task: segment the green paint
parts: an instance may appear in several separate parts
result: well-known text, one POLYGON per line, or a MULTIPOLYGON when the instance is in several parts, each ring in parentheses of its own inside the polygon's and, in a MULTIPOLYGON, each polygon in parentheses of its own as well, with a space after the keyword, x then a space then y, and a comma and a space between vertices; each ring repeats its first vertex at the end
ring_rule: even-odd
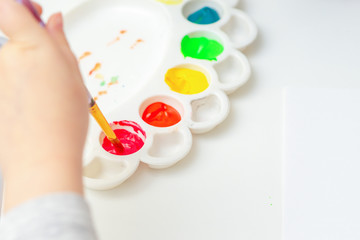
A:
POLYGON ((119 76, 115 76, 111 78, 111 83, 117 83, 119 78, 119 76))
POLYGON ((217 60, 217 58, 224 50, 224 46, 217 41, 204 37, 196 37, 192 38, 188 35, 186 35, 183 39, 181 43, 181 50, 185 58, 189 57, 197 59, 210 60, 210 61, 215 60, 217 60))
POLYGON ((101 86, 105 86, 106 82, 104 81, 102 81, 100 85, 101 86))

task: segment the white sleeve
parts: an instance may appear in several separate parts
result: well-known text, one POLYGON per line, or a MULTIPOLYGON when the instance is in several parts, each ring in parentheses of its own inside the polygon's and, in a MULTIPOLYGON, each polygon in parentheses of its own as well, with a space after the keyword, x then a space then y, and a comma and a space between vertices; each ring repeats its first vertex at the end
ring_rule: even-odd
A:
POLYGON ((3 240, 87 240, 95 240, 96 238, 88 206, 83 197, 74 193, 58 193, 37 198, 29 201, 11 210, 1 218, 0 229, 0 239, 3 240))

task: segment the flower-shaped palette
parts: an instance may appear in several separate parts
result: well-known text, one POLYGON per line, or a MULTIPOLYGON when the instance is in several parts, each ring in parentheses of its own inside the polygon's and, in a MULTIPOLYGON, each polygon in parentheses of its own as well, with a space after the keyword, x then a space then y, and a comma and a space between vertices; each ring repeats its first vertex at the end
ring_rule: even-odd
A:
POLYGON ((72 47, 78 57, 85 83, 125 147, 126 151, 121 153, 111 152, 111 145, 95 121, 91 121, 84 156, 84 183, 90 189, 103 190, 113 188, 129 178, 136 170, 140 162, 146 163, 152 168, 167 168, 175 164, 187 155, 192 145, 192 135, 209 131, 222 122, 229 114, 229 100, 226 94, 233 92, 249 79, 251 71, 247 58, 239 51, 253 42, 257 34, 256 27, 249 17, 241 11, 233 8, 236 4, 237 0, 130 0, 88 0, 65 15, 65 27, 72 47))

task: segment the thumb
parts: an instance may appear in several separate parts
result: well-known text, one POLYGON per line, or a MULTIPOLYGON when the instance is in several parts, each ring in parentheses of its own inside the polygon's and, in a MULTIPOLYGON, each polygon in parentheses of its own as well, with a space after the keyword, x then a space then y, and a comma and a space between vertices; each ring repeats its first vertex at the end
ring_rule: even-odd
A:
POLYGON ((12 0, 0 0, 0 29, 12 40, 17 41, 32 42, 37 39, 40 39, 46 32, 40 25, 32 15, 25 7, 18 3, 12 0))

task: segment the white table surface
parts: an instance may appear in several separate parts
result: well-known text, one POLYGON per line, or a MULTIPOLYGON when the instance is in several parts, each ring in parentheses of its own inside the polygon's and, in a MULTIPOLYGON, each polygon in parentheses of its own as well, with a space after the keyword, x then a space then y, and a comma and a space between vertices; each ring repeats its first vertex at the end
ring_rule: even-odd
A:
MULTIPOLYGON (((163 170, 153 170, 142 164, 136 173, 126 182, 114 190, 102 192, 87 191, 96 226, 101 240, 127 239, 186 240, 205 239, 209 240, 228 239, 261 240, 281 240, 282 224, 282 90, 283 86, 304 87, 343 87, 347 88, 360 87, 360 26, 360 2, 355 0, 301 0, 242 0, 238 6, 253 18, 259 29, 259 36, 256 42, 244 52, 248 56, 253 68, 253 75, 250 82, 229 97, 232 104, 231 113, 226 121, 210 133, 195 136, 192 151, 185 159, 172 168, 163 170)), ((52 12, 67 9, 78 2, 74 0, 64 0, 60 1, 38 0, 45 8, 45 18, 52 12)))

